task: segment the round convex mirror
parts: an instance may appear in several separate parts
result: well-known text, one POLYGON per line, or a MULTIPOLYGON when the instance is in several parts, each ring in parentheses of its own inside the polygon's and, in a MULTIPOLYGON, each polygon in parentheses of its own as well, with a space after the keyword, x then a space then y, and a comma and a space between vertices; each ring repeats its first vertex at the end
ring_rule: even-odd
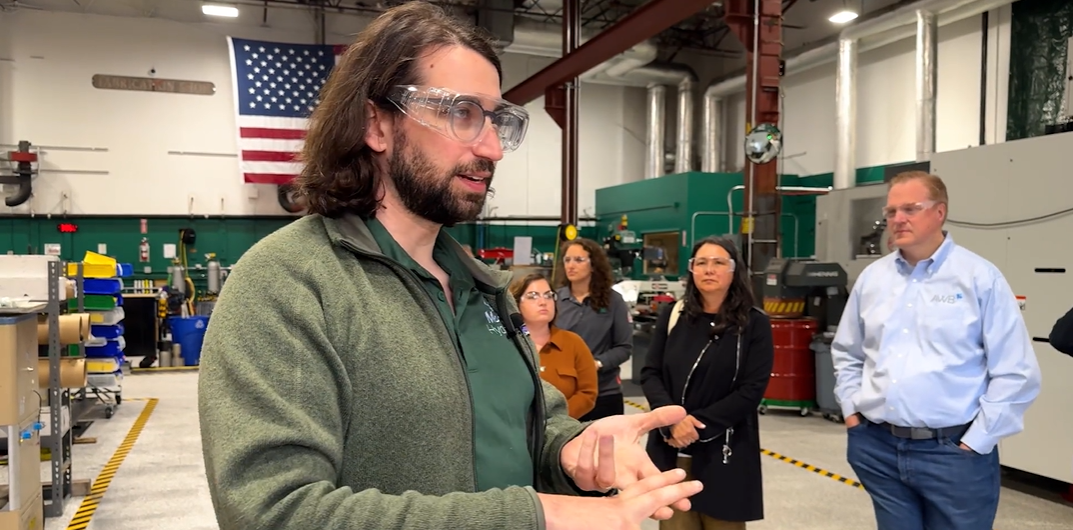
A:
POLYGON ((756 164, 765 164, 771 162, 780 154, 782 145, 782 135, 778 128, 771 124, 764 123, 757 126, 746 136, 744 144, 745 155, 748 160, 756 164))

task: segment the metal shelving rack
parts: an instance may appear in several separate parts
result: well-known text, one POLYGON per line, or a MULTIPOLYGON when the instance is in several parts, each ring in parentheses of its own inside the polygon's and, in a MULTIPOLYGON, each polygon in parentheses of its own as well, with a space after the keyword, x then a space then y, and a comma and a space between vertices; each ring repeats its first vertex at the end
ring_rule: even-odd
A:
MULTIPOLYGON (((49 435, 43 438, 42 447, 50 450, 51 483, 43 486, 44 511, 46 517, 59 517, 63 515, 66 501, 72 497, 72 466, 71 457, 75 427, 81 415, 80 405, 84 400, 72 400, 71 391, 61 387, 61 361, 64 347, 60 344, 59 329, 59 317, 67 310, 67 302, 63 300, 59 291, 61 279, 67 277, 65 273, 66 263, 60 260, 48 262, 48 297, 46 312, 49 327, 48 336, 49 379, 48 400, 50 413, 49 424, 49 435), (71 413, 68 427, 64 429, 63 412, 65 408, 71 413)), ((78 261, 75 278, 78 313, 84 312, 83 276, 83 264, 78 261)), ((80 358, 85 358, 84 342, 78 345, 80 358)))

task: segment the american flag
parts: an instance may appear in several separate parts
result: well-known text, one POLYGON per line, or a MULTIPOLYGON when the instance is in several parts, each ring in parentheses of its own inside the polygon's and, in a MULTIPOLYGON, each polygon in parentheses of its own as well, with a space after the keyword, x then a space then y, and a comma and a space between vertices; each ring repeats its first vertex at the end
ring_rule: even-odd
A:
POLYGON ((306 133, 309 115, 317 103, 319 91, 339 57, 345 50, 346 46, 290 44, 249 40, 228 37, 232 67, 232 83, 235 95, 240 170, 246 183, 287 184, 300 173, 301 166, 295 159, 306 133))

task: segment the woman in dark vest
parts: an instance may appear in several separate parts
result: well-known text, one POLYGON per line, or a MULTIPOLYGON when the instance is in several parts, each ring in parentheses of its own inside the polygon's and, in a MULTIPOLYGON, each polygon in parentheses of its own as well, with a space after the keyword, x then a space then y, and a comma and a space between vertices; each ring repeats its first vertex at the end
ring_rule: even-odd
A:
POLYGON ((677 467, 705 485, 703 491, 691 499, 691 512, 676 512, 670 520, 660 522, 660 530, 744 530, 746 522, 763 519, 763 498, 757 409, 765 392, 770 376, 774 355, 770 319, 755 307, 747 269, 732 241, 721 238, 707 238, 695 244, 689 264, 685 297, 677 303, 662 308, 640 381, 651 409, 669 405, 683 405, 689 414, 680 424, 650 433, 646 450, 662 472, 677 467))
POLYGON ((561 249, 562 262, 556 275, 557 295, 557 326, 580 336, 591 350, 598 373, 598 396, 593 410, 579 419, 584 422, 624 413, 624 400, 619 367, 632 356, 633 332, 629 308, 621 295, 613 289, 614 276, 606 253, 595 241, 579 238, 568 242, 561 249))

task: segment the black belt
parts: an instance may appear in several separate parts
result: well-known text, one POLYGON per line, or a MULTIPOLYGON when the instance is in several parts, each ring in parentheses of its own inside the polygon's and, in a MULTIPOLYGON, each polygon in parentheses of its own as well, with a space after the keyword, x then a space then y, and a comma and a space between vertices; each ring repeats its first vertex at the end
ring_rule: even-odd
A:
POLYGON ((899 438, 917 440, 925 440, 941 438, 953 438, 958 439, 965 434, 972 424, 972 422, 957 426, 936 429, 917 427, 906 427, 898 426, 886 423, 879 423, 865 420, 899 438))

